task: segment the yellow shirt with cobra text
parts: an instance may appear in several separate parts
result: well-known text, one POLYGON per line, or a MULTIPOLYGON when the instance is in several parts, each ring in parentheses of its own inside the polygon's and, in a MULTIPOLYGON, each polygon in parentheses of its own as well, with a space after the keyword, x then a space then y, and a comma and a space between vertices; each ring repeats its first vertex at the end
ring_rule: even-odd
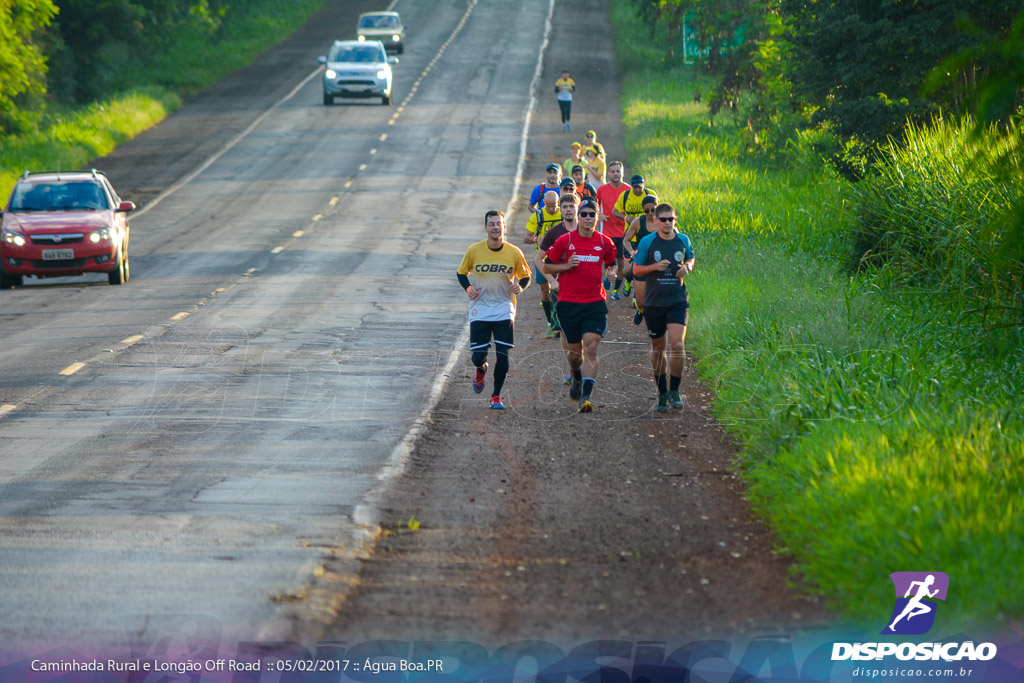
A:
POLYGON ((530 276, 532 272, 522 251, 514 245, 504 242, 501 249, 493 250, 488 246, 487 239, 470 246, 457 270, 459 274, 467 276, 472 286, 480 288, 481 292, 476 299, 469 302, 469 321, 490 321, 515 320, 516 306, 516 296, 509 291, 513 283, 530 276))

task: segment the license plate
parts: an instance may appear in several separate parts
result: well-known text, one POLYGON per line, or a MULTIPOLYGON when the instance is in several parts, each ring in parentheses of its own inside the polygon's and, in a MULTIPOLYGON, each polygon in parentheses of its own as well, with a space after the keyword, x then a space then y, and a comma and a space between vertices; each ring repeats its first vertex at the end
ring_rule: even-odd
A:
POLYGON ((74 260, 74 249, 42 249, 42 259, 45 261, 68 260, 74 260))

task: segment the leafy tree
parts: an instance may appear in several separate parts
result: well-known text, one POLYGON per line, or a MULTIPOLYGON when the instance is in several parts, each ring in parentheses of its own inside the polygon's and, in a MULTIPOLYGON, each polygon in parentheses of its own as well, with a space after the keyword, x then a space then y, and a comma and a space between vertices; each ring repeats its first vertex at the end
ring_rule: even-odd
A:
POLYGON ((40 44, 43 30, 49 25, 57 10, 50 0, 0 0, 0 81, 3 85, 0 89, 0 134, 16 132, 32 123, 31 117, 23 105, 32 98, 39 98, 46 93, 45 83, 46 65, 40 44))
POLYGON ((946 58, 967 48, 979 38, 957 30, 958 21, 965 16, 973 16, 989 31, 1004 32, 1020 3, 1008 0, 781 0, 781 10, 794 28, 791 40, 795 48, 788 68, 801 96, 815 109, 815 122, 828 121, 841 137, 878 141, 899 136, 908 119, 922 121, 955 104, 955 93, 948 89, 926 96, 921 89, 929 73, 946 58))

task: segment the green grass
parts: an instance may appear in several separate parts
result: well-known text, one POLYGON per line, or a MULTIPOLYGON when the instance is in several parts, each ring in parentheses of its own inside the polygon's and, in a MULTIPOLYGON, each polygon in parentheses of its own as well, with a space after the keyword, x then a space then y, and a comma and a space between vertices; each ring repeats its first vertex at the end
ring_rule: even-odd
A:
POLYGON ((158 122, 180 106, 182 96, 193 94, 249 63, 262 51, 280 41, 325 4, 326 0, 294 0, 289 2, 258 0, 235 7, 230 19, 217 34, 189 27, 163 39, 168 47, 154 50, 148 63, 124 58, 121 69, 111 73, 108 80, 119 85, 119 92, 101 102, 71 108, 52 102, 48 103, 37 131, 0 139, 0 201, 5 202, 17 178, 26 170, 68 170, 80 168, 158 122))
MULTIPOLYGON (((693 91, 709 89, 693 67, 665 64, 647 29, 634 20, 628 0, 615 0, 612 18, 623 79, 628 161, 684 217, 681 227, 694 241, 698 267, 688 279, 693 313, 688 336, 702 376, 716 391, 715 411, 741 448, 740 462, 754 507, 773 528, 780 546, 794 558, 799 586, 821 596, 846 620, 873 624, 886 617, 894 599, 888 573, 905 570, 942 570, 951 576, 951 592, 937 625, 957 630, 967 621, 1024 615, 1024 425, 1024 338, 1019 327, 983 327, 964 315, 951 280, 895 278, 892 263, 852 274, 848 267, 861 237, 867 208, 865 198, 810 153, 807 143, 789 151, 785 163, 769 167, 743 154, 739 126, 724 115, 709 127, 706 108, 693 102, 693 91)), ((911 194, 902 192, 897 216, 922 207, 911 194)), ((984 222, 986 208, 974 207, 984 222)))

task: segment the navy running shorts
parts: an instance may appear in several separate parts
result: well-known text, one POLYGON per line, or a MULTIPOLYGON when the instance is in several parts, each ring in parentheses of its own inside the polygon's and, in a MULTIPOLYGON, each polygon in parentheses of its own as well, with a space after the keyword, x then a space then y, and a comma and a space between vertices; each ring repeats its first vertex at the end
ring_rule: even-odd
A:
POLYGON ((570 344, 577 344, 581 342, 584 334, 591 333, 597 334, 603 337, 607 331, 608 321, 608 310, 606 302, 602 300, 588 303, 578 303, 559 301, 557 305, 558 321, 565 341, 570 344))
POLYGON ((685 326, 688 324, 688 316, 689 306, 688 302, 682 302, 674 305, 665 307, 655 306, 646 306, 644 310, 644 318, 646 322, 650 338, 655 339, 662 337, 667 333, 667 324, 677 324, 685 326))

